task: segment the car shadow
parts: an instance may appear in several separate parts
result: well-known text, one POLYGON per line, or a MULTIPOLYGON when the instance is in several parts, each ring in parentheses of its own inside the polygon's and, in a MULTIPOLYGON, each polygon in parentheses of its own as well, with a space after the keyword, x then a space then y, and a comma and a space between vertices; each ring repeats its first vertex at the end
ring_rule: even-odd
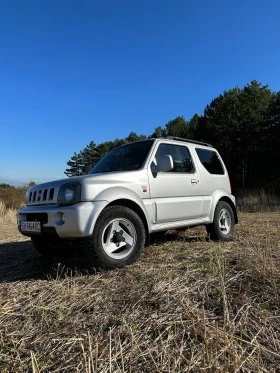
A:
MULTIPOLYGON (((33 247, 31 241, 25 241, 21 242, 9 242, 0 244, 0 283, 43 279, 48 280, 76 276, 93 275, 102 272, 107 272, 107 271, 98 267, 99 266, 94 267, 86 259, 82 252, 77 252, 74 257, 64 258, 61 260, 55 259, 51 261, 45 259, 36 252, 33 247)), ((192 242, 201 240, 199 236, 183 236, 177 233, 169 233, 160 238, 153 240, 150 244, 151 246, 164 244, 169 242, 176 241, 192 242)))
POLYGON ((209 238, 205 235, 191 234, 190 233, 186 234, 187 230, 183 230, 181 231, 174 231, 167 233, 164 235, 158 237, 154 237, 151 241, 151 245, 160 245, 167 242, 172 242, 177 241, 189 243, 203 241, 209 242, 209 238))
POLYGON ((0 244, 0 283, 43 279, 47 280, 60 278, 64 278, 70 276, 80 276, 99 273, 102 269, 93 268, 87 261, 84 255, 76 255, 70 258, 63 258, 63 261, 59 261, 55 258, 53 261, 46 260, 35 251, 30 241, 24 241, 22 242, 11 242, 0 244))

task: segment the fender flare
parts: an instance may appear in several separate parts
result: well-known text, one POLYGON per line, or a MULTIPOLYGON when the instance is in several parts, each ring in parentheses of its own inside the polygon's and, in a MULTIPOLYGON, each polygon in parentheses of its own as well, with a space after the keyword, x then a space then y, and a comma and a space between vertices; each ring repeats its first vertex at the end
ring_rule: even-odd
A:
POLYGON ((152 223, 149 218, 144 204, 142 199, 132 190, 125 187, 118 187, 114 186, 106 189, 101 192, 95 197, 94 202, 101 202, 101 201, 105 202, 102 207, 94 217, 93 222, 92 220, 90 231, 93 232, 94 226, 99 216, 104 209, 108 206, 115 204, 119 204, 116 202, 120 201, 120 206, 123 202, 123 205, 131 208, 137 211, 134 211, 139 214, 142 220, 146 230, 148 234, 152 223))

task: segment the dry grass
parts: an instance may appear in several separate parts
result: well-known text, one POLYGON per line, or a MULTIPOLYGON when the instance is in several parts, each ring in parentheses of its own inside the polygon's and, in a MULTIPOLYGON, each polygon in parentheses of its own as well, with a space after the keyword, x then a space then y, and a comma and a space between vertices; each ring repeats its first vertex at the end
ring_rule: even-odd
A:
POLYGON ((243 190, 244 191, 239 191, 236 199, 237 203, 238 210, 244 212, 266 212, 275 211, 279 210, 280 202, 280 197, 276 194, 272 192, 261 189, 253 190, 249 191, 243 190))
POLYGON ((20 186, 16 187, 5 184, 0 184, 0 224, 12 224, 16 222, 17 210, 25 205, 24 203, 25 199, 25 194, 27 190, 28 186, 20 186))
POLYGON ((5 203, 0 200, 0 224, 13 224, 16 222, 17 210, 12 208, 7 208, 5 203))
POLYGON ((166 241, 147 248, 137 264, 120 270, 102 271, 91 269, 81 260, 48 266, 32 249, 29 241, 22 237, 0 240, 0 368, 1 372, 151 372, 279 372, 280 360, 280 313, 279 309, 280 261, 280 213, 240 214, 240 221, 233 242, 217 243, 208 240, 202 227, 166 237, 166 241))

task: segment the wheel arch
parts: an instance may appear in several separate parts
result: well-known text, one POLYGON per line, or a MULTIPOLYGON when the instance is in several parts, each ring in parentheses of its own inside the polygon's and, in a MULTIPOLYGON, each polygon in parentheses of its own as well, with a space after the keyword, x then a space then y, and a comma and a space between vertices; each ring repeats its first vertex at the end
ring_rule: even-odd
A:
POLYGON ((146 243, 148 243, 149 235, 149 229, 147 220, 144 212, 140 206, 135 202, 129 199, 123 198, 119 198, 109 203, 105 208, 112 206, 116 206, 116 205, 128 207, 129 208, 138 214, 142 221, 143 222, 146 234, 146 243))
MULTIPOLYGON (((111 187, 107 188, 100 193, 96 197, 96 201, 104 201, 105 205, 103 204, 102 208, 98 210, 97 214, 91 224, 91 232, 93 232, 95 224, 100 214, 105 208, 109 206, 120 205, 125 206, 131 209, 137 213, 143 222, 145 228, 146 236, 146 240, 148 236, 151 229, 152 221, 152 206, 150 203, 146 204, 143 200, 135 191, 124 186, 119 186, 117 187, 111 187)), ((147 198, 147 196, 144 197, 147 198)))
POLYGON ((220 198, 218 202, 222 201, 226 202, 231 206, 234 216, 235 224, 239 223, 238 222, 238 217, 236 207, 232 200, 228 197, 226 196, 224 196, 220 198))
POLYGON ((230 206, 232 209, 234 217, 234 221, 236 225, 238 222, 238 217, 236 208, 235 203, 235 197, 225 192, 225 190, 221 189, 217 189, 212 195, 210 198, 211 202, 209 210, 209 216, 208 214, 207 224, 211 224, 213 221, 214 215, 216 208, 217 204, 221 201, 227 202, 230 206))

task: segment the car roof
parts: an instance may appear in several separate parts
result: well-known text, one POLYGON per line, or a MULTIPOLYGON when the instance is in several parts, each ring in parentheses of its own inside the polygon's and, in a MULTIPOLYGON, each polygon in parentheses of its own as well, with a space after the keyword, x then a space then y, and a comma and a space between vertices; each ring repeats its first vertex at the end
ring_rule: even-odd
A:
POLYGON ((181 142, 185 142, 189 143, 196 144, 204 146, 213 148, 213 146, 211 144, 204 142, 191 139, 189 139, 178 137, 172 136, 169 136, 165 137, 161 137, 157 139, 160 140, 173 140, 181 142))

